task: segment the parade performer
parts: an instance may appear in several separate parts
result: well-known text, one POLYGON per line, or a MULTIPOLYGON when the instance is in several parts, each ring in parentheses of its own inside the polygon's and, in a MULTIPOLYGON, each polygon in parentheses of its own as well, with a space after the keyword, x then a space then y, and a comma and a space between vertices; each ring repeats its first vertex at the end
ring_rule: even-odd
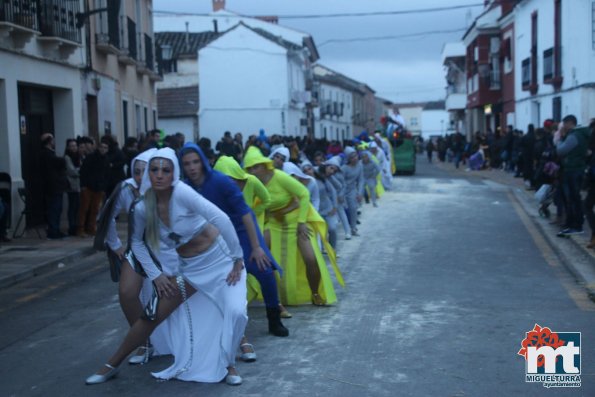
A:
POLYGON ((312 168, 306 168, 305 172, 315 178, 319 188, 320 204, 318 212, 324 219, 328 228, 328 241, 336 252, 337 238, 337 229, 339 218, 337 214, 337 210, 339 206, 337 199, 337 193, 330 180, 328 175, 329 175, 326 165, 322 164, 316 169, 312 168))
MULTIPOLYGON (((261 232, 258 228, 255 216, 247 204, 241 191, 235 183, 227 176, 211 168, 199 146, 187 142, 181 150, 179 155, 185 178, 185 182, 229 216, 233 224, 243 250, 245 263, 247 272, 255 277, 260 284, 266 307, 268 322, 269 333, 280 337, 288 336, 289 332, 281 322, 277 286, 274 271, 273 264, 277 265, 267 247, 261 232)), ((243 339, 241 346, 243 354, 248 353, 244 358, 251 362, 256 357, 252 346, 247 341, 243 339)))
POLYGON ((378 148, 380 147, 376 141, 370 143, 369 148, 370 152, 375 156, 378 161, 381 171, 381 180, 383 188, 389 191, 392 186, 392 177, 390 163, 382 147, 378 148))
POLYGON ((364 185, 367 189, 368 194, 371 199, 374 207, 378 207, 377 200, 377 180, 380 173, 380 167, 372 158, 372 154, 367 151, 363 151, 360 153, 362 164, 362 173, 364 181, 364 185))
POLYGON ((347 204, 345 198, 345 182, 341 166, 341 156, 335 156, 323 163, 327 166, 327 175, 336 192, 338 205, 337 208, 337 214, 343 228, 346 240, 350 240, 352 238, 351 233, 351 229, 346 211, 347 209, 347 204))
POLYGON ((351 235, 358 236, 357 225, 357 211, 362 199, 363 185, 363 174, 362 166, 359 160, 356 150, 351 147, 346 147, 344 151, 346 159, 346 164, 343 165, 341 169, 345 180, 345 197, 351 230, 351 235))
MULTIPOLYGON (((269 192, 259 179, 243 170, 236 160, 228 156, 221 156, 213 168, 229 176, 238 186, 242 192, 246 203, 250 206, 256 217, 259 230, 263 235, 265 229, 265 212, 269 207, 271 200, 269 192)), ((264 301, 264 297, 260 288, 260 284, 256 278, 248 273, 248 302, 256 299, 264 301)), ((290 318, 293 316, 279 304, 281 318, 290 318)), ((266 248, 270 247, 270 238, 268 242, 265 235, 265 240, 266 248)), ((275 268, 279 267, 279 275, 282 271, 273 257, 275 268)))
POLYGON ((285 162, 283 166, 283 171, 292 176, 302 183, 308 190, 310 197, 310 202, 317 212, 320 204, 320 199, 319 194, 318 185, 315 180, 315 178, 303 172, 302 169, 295 164, 290 162, 285 162))
MULTIPOLYGON (((119 299, 122 310, 130 326, 142 315, 143 305, 147 303, 151 296, 152 288, 150 280, 146 279, 142 268, 135 259, 130 246, 131 236, 128 232, 127 246, 124 246, 118 235, 116 227, 116 217, 123 211, 128 213, 135 199, 140 195, 139 191, 143 174, 150 156, 157 149, 150 149, 135 157, 131 162, 130 166, 132 177, 121 182, 114 190, 98 216, 98 227, 94 242, 94 247, 99 250, 107 250, 112 281, 119 283, 119 299)), ((162 327, 158 327, 151 337, 151 343, 147 342, 144 346, 139 347, 138 351, 129 360, 129 364, 143 364, 149 361, 153 354, 159 355, 170 354, 168 343, 162 327)), ((161 249, 159 253, 161 262, 175 265, 175 261, 167 260, 164 256, 176 254, 174 250, 161 249)), ((177 265, 175 269, 170 269, 170 274, 176 273, 177 265)))
MULTIPOLYGON (((244 159, 244 166, 248 172, 256 176, 267 188, 271 196, 271 204, 268 211, 266 231, 270 236, 272 254, 283 269, 284 273, 280 286, 282 304, 295 305, 311 302, 316 305, 333 304, 336 300, 336 295, 312 225, 316 226, 321 237, 326 236, 326 224, 311 206, 308 191, 302 184, 282 171, 275 169, 271 160, 263 156, 257 148, 249 148, 244 159)), ((335 273, 339 282, 343 285, 343 279, 334 261, 335 273)), ((328 249, 334 257, 334 250, 328 244, 328 249)))
POLYGON ((221 210, 179 180, 180 168, 175 152, 169 148, 157 150, 151 157, 144 175, 143 189, 145 180, 150 181, 150 187, 133 208, 132 247, 134 254, 155 287, 155 293, 143 316, 135 322, 117 351, 100 370, 85 380, 87 384, 103 383, 116 375, 125 357, 145 341, 156 327, 166 319, 175 359, 173 365, 163 371, 152 374, 159 379, 175 379, 203 382, 218 382, 225 378, 229 385, 239 385, 243 381, 235 369, 235 354, 247 322, 245 276, 242 250, 230 220, 221 210), (160 268, 151 252, 159 251, 160 244, 177 251, 179 263, 179 274, 169 278, 160 268), (180 310, 174 310, 183 304, 180 310))

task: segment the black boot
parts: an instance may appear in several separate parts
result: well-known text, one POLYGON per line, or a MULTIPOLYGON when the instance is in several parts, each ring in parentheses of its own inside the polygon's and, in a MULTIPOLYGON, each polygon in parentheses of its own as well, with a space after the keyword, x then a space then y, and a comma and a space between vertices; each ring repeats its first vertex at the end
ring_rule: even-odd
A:
POLYGON ((287 328, 285 328, 281 321, 280 316, 280 311, 278 307, 270 308, 266 308, 269 328, 269 333, 270 333, 276 336, 282 337, 286 337, 290 334, 287 328))

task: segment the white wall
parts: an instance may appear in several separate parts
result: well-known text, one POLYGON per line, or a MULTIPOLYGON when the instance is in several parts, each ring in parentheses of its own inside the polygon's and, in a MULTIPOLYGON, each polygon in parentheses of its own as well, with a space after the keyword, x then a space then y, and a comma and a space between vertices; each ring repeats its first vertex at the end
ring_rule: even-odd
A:
POLYGON ((181 117, 177 118, 158 118, 158 129, 165 131, 166 134, 169 135, 179 132, 183 133, 185 137, 185 142, 197 142, 197 138, 194 133, 195 125, 195 121, 193 117, 181 117))
POLYGON ((541 125, 545 119, 553 117, 552 98, 560 95, 562 104, 562 117, 571 113, 577 117, 579 124, 587 125, 591 117, 595 116, 593 97, 593 88, 580 87, 582 85, 595 82, 595 53, 590 32, 592 28, 592 1, 561 2, 562 28, 562 71, 563 81, 560 93, 555 93, 553 86, 543 83, 543 51, 554 46, 554 1, 528 0, 515 8, 515 53, 514 60, 515 66, 516 126, 524 131, 529 123, 541 125), (536 95, 532 96, 529 91, 522 91, 522 60, 530 57, 531 35, 531 15, 535 10, 538 14, 537 76, 538 90, 536 95))
POLYGON ((421 113, 422 125, 421 132, 421 136, 425 139, 431 136, 436 135, 445 135, 446 131, 449 127, 449 113, 445 110, 423 110, 421 113))
POLYGON ((294 134, 296 130, 296 122, 299 132, 299 118, 304 117, 304 110, 289 107, 290 96, 289 81, 291 80, 286 49, 268 40, 244 27, 239 26, 200 50, 198 66, 201 72, 199 78, 200 91, 199 128, 201 136, 219 139, 226 130, 243 132, 245 134, 257 133, 263 127, 267 134, 294 134))

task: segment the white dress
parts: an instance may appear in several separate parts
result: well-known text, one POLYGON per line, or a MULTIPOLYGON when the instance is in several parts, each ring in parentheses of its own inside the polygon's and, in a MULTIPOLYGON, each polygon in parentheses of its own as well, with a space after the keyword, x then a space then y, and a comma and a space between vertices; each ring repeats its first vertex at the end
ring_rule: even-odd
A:
MULTIPOLYGON (((227 375, 227 367, 235 365, 235 355, 247 323, 246 274, 243 270, 241 278, 233 287, 227 284, 226 279, 233 267, 233 258, 243 258, 242 251, 231 221, 222 211, 184 183, 175 183, 170 202, 169 217, 171 222, 169 227, 160 222, 160 245, 171 249, 184 244, 197 234, 208 224, 214 224, 221 234, 206 251, 194 257, 176 259, 180 276, 198 291, 176 309, 164 322, 175 364, 160 372, 151 374, 157 378, 204 382, 219 382, 227 375)), ((132 243, 133 252, 152 281, 162 274, 152 261, 143 239, 145 224, 145 211, 144 200, 136 205, 132 243)))

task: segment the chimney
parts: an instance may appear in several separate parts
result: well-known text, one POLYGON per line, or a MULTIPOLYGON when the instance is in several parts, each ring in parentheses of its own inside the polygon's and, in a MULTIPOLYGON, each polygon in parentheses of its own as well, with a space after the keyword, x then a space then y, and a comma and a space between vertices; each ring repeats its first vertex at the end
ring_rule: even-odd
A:
POLYGON ((225 9, 225 0, 212 0, 212 2, 213 12, 214 12, 225 9))
POLYGON ((186 27, 185 38, 185 52, 188 53, 189 51, 189 23, 187 20, 185 23, 186 27))

